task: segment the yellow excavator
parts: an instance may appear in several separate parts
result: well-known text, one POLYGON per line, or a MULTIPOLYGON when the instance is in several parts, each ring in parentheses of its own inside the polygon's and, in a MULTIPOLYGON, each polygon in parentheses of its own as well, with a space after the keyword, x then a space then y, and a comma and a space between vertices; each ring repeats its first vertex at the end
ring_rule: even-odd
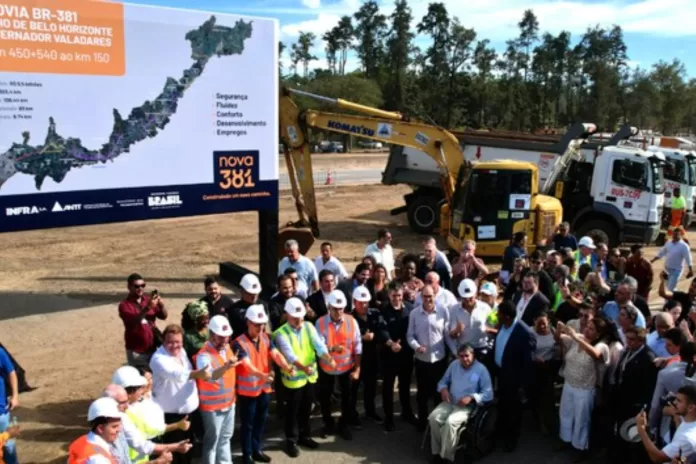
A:
POLYGON ((284 88, 280 97, 279 112, 280 138, 283 145, 288 174, 299 220, 280 229, 279 247, 291 238, 297 240, 304 255, 320 235, 308 129, 321 130, 352 135, 389 144, 415 148, 431 156, 440 168, 440 180, 446 198, 440 212, 440 233, 451 249, 460 252, 463 240, 476 240, 478 256, 500 258, 516 232, 525 232, 528 238, 528 251, 543 246, 561 221, 562 207, 559 199, 539 193, 538 167, 532 163, 504 160, 471 163, 466 160, 457 138, 444 128, 412 120, 401 113, 381 110, 340 99, 330 98, 295 89, 284 88), (293 95, 302 96, 335 106, 351 113, 336 113, 311 109, 301 110, 293 99, 293 95))

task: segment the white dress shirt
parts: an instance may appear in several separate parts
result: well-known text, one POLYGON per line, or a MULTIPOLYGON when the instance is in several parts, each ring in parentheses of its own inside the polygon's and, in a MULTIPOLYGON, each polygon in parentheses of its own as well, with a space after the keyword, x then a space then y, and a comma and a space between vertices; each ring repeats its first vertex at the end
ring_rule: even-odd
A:
POLYGON ((447 338, 447 343, 452 353, 458 353, 458 348, 463 345, 468 343, 474 348, 481 348, 486 347, 488 342, 487 327, 487 320, 492 310, 488 304, 480 300, 476 300, 476 305, 471 313, 463 308, 460 303, 450 308, 450 318, 448 330, 450 332, 455 329, 458 323, 461 322, 464 328, 458 338, 452 338, 448 333, 447 338))
POLYGON ((350 277, 343 264, 335 256, 331 256, 327 262, 325 263, 322 256, 319 256, 315 258, 314 264, 318 274, 323 270, 326 269, 330 271, 334 274, 335 278, 336 284, 342 280, 350 277))
POLYGON ((364 256, 373 256, 377 263, 383 264, 387 271, 387 279, 391 279, 393 271, 395 271, 395 265, 392 246, 390 244, 386 244, 381 250, 377 245, 377 241, 365 247, 364 256))
POLYGON ((422 306, 415 307, 409 315, 409 322, 407 332, 407 342, 415 352, 415 357, 417 360, 429 363, 434 363, 445 358, 446 352, 446 337, 448 337, 449 317, 449 311, 444 307, 436 304, 434 309, 429 314, 424 310, 422 306), (426 349, 424 353, 417 353, 417 349, 424 346, 426 349))
POLYGON ((198 392, 195 380, 189 379, 192 370, 192 366, 184 350, 180 351, 178 358, 170 355, 162 345, 154 354, 150 362, 153 378, 153 398, 161 407, 165 413, 174 414, 189 414, 196 410, 199 406, 198 392))

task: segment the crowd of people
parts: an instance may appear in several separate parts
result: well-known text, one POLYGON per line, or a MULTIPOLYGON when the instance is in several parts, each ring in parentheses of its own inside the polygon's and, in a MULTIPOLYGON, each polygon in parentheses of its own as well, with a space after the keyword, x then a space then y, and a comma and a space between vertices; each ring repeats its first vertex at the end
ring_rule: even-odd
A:
POLYGON ((501 271, 493 273, 476 253, 476 243, 467 240, 452 261, 431 237, 424 240, 422 253, 403 255, 396 263, 389 230, 379 230, 376 241, 365 248, 364 257, 350 275, 327 242, 321 245, 321 255, 314 260, 302 255, 295 240, 285 243, 286 256, 279 263, 276 293, 263 300, 260 279, 249 273, 240 281, 240 298, 235 301, 223 293, 215 277, 205 278, 205 296, 186 305, 179 324, 168 323, 162 332, 155 321, 172 319, 162 296, 137 273, 127 277, 129 295, 118 306, 125 333, 126 364, 115 371, 101 398, 94 400, 88 411, 90 432, 71 443, 69 463, 189 463, 198 449, 205 464, 232 463, 231 442, 238 414, 243 463, 272 461, 264 451, 264 429, 273 397, 284 428, 284 450, 291 458, 320 447, 310 426, 311 411, 319 410, 323 424, 320 434, 350 440, 365 420, 374 422, 390 432, 399 427, 413 427, 428 436, 433 462, 453 462, 462 430, 481 407, 494 404, 497 409, 496 438, 506 453, 517 449, 524 411, 530 411, 542 435, 557 436, 559 453, 566 450, 582 461, 601 452, 615 462, 696 462, 696 341, 696 279, 685 293, 675 289, 687 266, 686 278, 693 277, 690 248, 684 251, 683 230, 677 228, 654 260, 646 260, 639 245, 632 247, 628 255, 586 236, 576 240, 564 222, 549 241, 549 251, 528 251, 526 234, 517 233, 505 251, 501 271), (657 291, 665 301, 663 310, 653 317, 647 302, 653 289, 653 261, 666 259, 657 291), (414 406, 409 393, 413 375, 418 386, 414 406), (395 388, 400 403, 399 425, 395 418, 395 388), (382 409, 375 405, 381 379, 382 409), (340 405, 340 415, 333 415, 334 405, 340 405), (357 412, 361 396, 364 414, 357 412))

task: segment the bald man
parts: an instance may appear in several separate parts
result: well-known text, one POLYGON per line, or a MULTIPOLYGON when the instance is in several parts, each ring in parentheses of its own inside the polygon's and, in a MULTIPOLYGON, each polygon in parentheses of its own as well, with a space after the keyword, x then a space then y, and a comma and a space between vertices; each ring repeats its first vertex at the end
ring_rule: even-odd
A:
MULTIPOLYGON (((449 310, 449 309, 458 304, 458 301, 454 294, 449 290, 440 285, 441 279, 440 275, 436 272, 432 271, 427 273, 424 280, 424 284, 431 286, 435 294, 435 303, 449 310)), ((420 294, 418 294, 415 303, 414 307, 422 305, 422 299, 420 294)))
POLYGON ((655 354, 659 358, 668 358, 672 356, 668 351, 666 347, 666 341, 665 334, 674 327, 674 320, 670 312, 660 312, 655 317, 654 322, 656 330, 649 334, 646 339, 646 344, 655 354))
POLYGON ((129 417, 127 413, 129 406, 129 401, 128 394, 125 388, 115 384, 110 384, 105 389, 102 396, 112 398, 118 403, 119 411, 123 413, 122 424, 121 430, 114 446, 115 449, 113 453, 120 464, 130 464, 135 461, 130 456, 135 456, 137 451, 137 457, 136 461, 153 454, 160 456, 156 459, 149 462, 159 464, 168 464, 172 462, 172 452, 177 452, 184 453, 191 449, 191 444, 187 442, 181 442, 173 444, 156 444, 146 438, 135 425, 129 417), (130 453, 131 447, 135 453, 130 453))
POLYGON ((426 428, 428 416, 430 412, 429 401, 433 402, 433 409, 440 401, 440 396, 437 390, 437 385, 447 369, 446 346, 450 316, 447 308, 435 302, 435 291, 432 285, 425 285, 421 291, 422 303, 415 307, 410 313, 407 333, 407 343, 415 352, 415 370, 417 382, 418 428, 423 432, 426 428))
POLYGON ((445 254, 437 249, 436 241, 433 237, 429 237, 424 240, 423 258, 419 262, 418 277, 425 281, 427 273, 434 271, 440 276, 440 280, 445 288, 451 288, 451 282, 452 268, 445 254))

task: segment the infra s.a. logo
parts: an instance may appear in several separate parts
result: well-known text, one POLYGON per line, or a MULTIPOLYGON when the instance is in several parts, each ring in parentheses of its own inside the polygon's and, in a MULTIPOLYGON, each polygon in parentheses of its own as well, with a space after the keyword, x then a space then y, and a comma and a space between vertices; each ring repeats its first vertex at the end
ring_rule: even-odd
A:
POLYGON ((231 151, 229 152, 214 152, 215 174, 215 179, 220 189, 226 191, 233 190, 254 189, 259 179, 259 169, 258 162, 259 156, 258 151, 231 151))

